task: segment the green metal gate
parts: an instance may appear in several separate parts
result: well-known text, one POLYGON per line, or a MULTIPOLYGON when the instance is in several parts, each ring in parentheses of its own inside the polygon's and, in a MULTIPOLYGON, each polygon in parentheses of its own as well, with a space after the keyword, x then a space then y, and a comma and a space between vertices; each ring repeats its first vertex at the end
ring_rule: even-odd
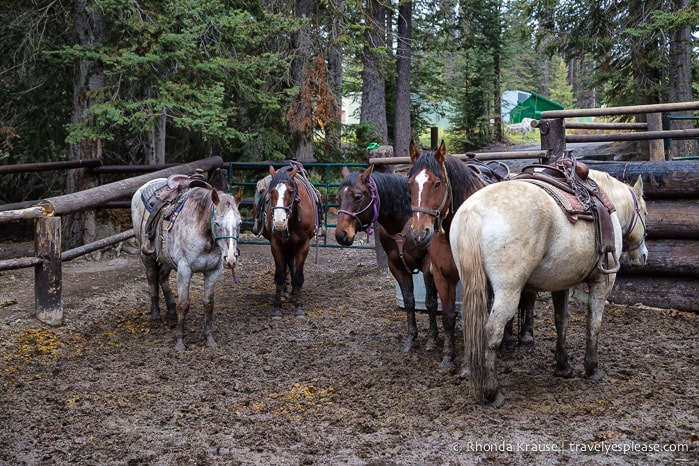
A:
MULTIPOLYGON (((338 205, 335 201, 337 190, 339 188, 342 177, 340 173, 343 167, 354 169, 358 168, 365 169, 368 164, 352 163, 302 163, 308 173, 310 182, 320 191, 323 201, 323 221, 327 230, 337 225, 333 223, 328 223, 329 209, 338 205)), ((270 165, 277 169, 288 165, 289 161, 281 161, 277 162, 228 162, 228 191, 235 194, 239 188, 243 188, 243 199, 241 203, 242 214, 248 207, 251 212, 257 181, 265 177, 269 172, 270 165)), ((239 244, 270 244, 264 238, 260 237, 255 239, 240 239, 239 244)), ((325 247, 342 247, 333 241, 328 241, 327 233, 325 237, 319 238, 318 246, 325 247)), ((249 216, 244 215, 243 229, 249 230, 253 222, 253 216, 252 211, 249 216)), ((352 248, 368 249, 374 246, 353 246, 352 248)))

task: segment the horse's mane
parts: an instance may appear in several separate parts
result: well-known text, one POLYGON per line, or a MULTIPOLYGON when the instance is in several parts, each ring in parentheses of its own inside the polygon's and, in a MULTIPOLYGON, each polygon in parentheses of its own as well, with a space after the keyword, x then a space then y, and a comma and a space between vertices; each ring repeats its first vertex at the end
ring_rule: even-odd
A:
MULTIPOLYGON (((447 174, 451 184, 453 197, 453 203, 457 206, 461 204, 464 200, 483 186, 477 174, 458 159, 446 154, 445 163, 447 174)), ((411 176, 421 170, 425 169, 437 175, 443 172, 441 164, 437 162, 432 151, 423 151, 414 164, 410 171, 411 176)))
POLYGON ((280 183, 288 183, 295 184, 295 182, 289 175, 290 170, 291 172, 291 167, 282 167, 276 171, 271 180, 269 186, 273 187, 280 183))
MULTIPOLYGON (((380 200, 380 215, 393 218, 406 219, 412 215, 410 194, 407 177, 379 172, 373 172, 371 176, 376 184, 380 200)), ((348 187, 355 186, 359 183, 359 179, 361 172, 352 172, 342 180, 341 187, 348 187)))

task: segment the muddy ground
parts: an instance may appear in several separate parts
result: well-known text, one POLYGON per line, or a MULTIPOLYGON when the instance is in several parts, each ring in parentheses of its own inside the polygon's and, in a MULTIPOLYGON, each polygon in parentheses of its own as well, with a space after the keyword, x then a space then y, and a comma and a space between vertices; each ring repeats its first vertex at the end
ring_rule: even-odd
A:
MULTIPOLYGON (((549 300, 542 296, 536 306, 535 345, 503 351, 498 376, 507 398, 504 408, 496 409, 473 403, 467 380, 438 370, 441 351, 425 351, 426 314, 419 314, 420 345, 410 354, 402 353, 406 316, 396 304, 394 282, 387 272, 376 269, 374 251, 323 248, 309 256, 304 292, 307 318, 297 320, 289 307, 282 321, 270 319, 273 292, 271 255, 267 246, 243 245, 236 286, 227 274, 217 285, 214 331, 219 347, 211 350, 203 345, 200 277, 192 285, 195 302, 188 321, 185 353, 174 352, 174 330, 163 324, 150 322, 144 269, 136 255, 110 250, 98 258, 82 258, 63 264, 65 325, 47 328, 31 316, 34 305, 32 268, 0 272, 0 464, 156 465, 339 464, 373 465, 454 464, 699 464, 699 319, 697 315, 637 306, 608 305, 600 341, 600 365, 607 375, 601 382, 583 379, 584 307, 575 301, 569 343, 576 377, 564 380, 552 376, 555 333, 549 300)), ((0 243, 0 259, 32 254, 32 243, 0 243)))

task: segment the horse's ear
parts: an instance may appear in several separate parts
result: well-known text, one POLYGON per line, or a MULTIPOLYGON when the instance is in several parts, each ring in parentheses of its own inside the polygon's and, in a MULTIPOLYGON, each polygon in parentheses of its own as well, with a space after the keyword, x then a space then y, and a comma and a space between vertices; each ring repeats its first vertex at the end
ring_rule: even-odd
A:
POLYGON ((409 149, 411 162, 414 164, 417 160, 420 154, 420 152, 419 148, 415 144, 413 139, 411 139, 409 149))
POLYGON ((236 204, 239 206, 242 200, 243 192, 242 186, 238 191, 234 197, 236 204))
POLYGON ((440 145, 436 152, 434 153, 434 157, 436 161, 440 162, 440 163, 444 161, 446 157, 446 148, 444 140, 442 140, 440 145))
POLYGON ((288 173, 289 177, 293 180, 296 175, 297 174, 299 169, 298 168, 297 166, 293 166, 295 167, 288 173))
POLYGON ((269 174, 273 176, 275 175, 276 171, 272 165, 270 165, 269 168, 269 174))
POLYGON ((361 178, 365 183, 370 177, 373 172, 374 166, 374 164, 370 164, 368 168, 362 173, 361 178))
POLYGON ((215 189, 214 188, 211 192, 211 200, 214 205, 218 205, 220 201, 220 198, 217 190, 215 189))
POLYGON ((638 198, 643 197, 643 184, 642 177, 643 176, 639 175, 633 187, 634 192, 638 198))
POLYGON ((342 174, 343 178, 348 176, 350 173, 350 171, 347 166, 343 166, 342 170, 342 174))

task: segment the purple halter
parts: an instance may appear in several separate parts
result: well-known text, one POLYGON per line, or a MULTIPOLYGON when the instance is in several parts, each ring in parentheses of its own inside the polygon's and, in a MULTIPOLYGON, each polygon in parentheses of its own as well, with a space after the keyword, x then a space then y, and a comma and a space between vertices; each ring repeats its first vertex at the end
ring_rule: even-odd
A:
POLYGON ((345 210, 338 210, 338 214, 342 213, 351 216, 359 223, 361 231, 366 231, 368 237, 372 235, 372 224, 377 221, 379 214, 380 200, 377 188, 373 177, 369 176, 368 186, 371 194, 371 201, 361 210, 357 212, 352 212, 345 210), (370 208, 373 205, 373 216, 371 221, 365 226, 358 217, 370 208))

